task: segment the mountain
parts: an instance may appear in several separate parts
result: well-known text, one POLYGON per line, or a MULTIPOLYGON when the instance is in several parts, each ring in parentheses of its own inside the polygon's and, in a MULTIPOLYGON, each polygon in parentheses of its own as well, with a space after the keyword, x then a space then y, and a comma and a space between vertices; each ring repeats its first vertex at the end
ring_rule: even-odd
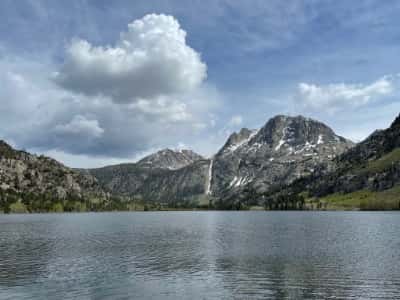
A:
POLYGON ((276 202, 279 197, 282 202, 293 196, 304 196, 310 204, 333 209, 337 208, 360 209, 400 209, 400 114, 394 121, 388 129, 375 131, 369 137, 335 159, 330 169, 320 168, 309 176, 300 179, 285 187, 278 188, 267 197, 276 202))
POLYGON ((222 148, 210 159, 205 159, 193 152, 188 150, 174 151, 169 149, 165 149, 144 158, 137 163, 123 164, 88 170, 88 172, 96 177, 105 189, 113 194, 127 196, 142 200, 171 203, 178 202, 190 202, 212 200, 217 202, 221 199, 229 199, 243 192, 243 188, 254 188, 259 192, 265 192, 272 186, 279 184, 287 184, 300 177, 312 173, 316 167, 322 164, 329 165, 334 157, 352 147, 353 143, 337 135, 327 126, 317 121, 302 117, 276 116, 270 120, 259 130, 252 130, 244 128, 230 136, 222 148))
POLYGON ((137 166, 143 167, 165 169, 176 170, 191 164, 198 160, 204 159, 203 157, 196 153, 190 150, 179 150, 175 151, 167 148, 157 152, 144 158, 137 162, 137 166))
POLYGON ((220 150, 209 160, 189 150, 178 150, 164 149, 148 156, 137 162, 84 170, 71 169, 53 159, 14 149, 4 141, 0 141, 0 211, 54 211, 132 209, 132 205, 148 203, 179 207, 213 206, 217 208, 237 208, 242 206, 261 205, 271 209, 308 208, 391 209, 400 207, 400 116, 396 118, 388 129, 376 131, 365 140, 357 145, 334 133, 332 129, 318 121, 300 116, 295 117, 279 115, 272 118, 259 130, 243 129, 231 135, 220 150))
POLYGON ((209 162, 201 156, 190 150, 178 150, 164 149, 148 156, 135 163, 122 164, 87 170, 89 173, 96 177, 105 189, 113 194, 132 197, 137 199, 149 201, 170 202, 176 200, 189 198, 195 195, 200 195, 204 193, 207 170, 209 162))
POLYGON ((36 156, 24 151, 19 151, 14 149, 4 141, 0 141, 0 210, 10 210, 10 205, 19 206, 21 210, 42 211, 52 210, 57 203, 58 210, 64 204, 74 205, 77 206, 90 199, 105 200, 106 194, 98 183, 96 178, 88 174, 81 173, 67 167, 53 159, 43 156, 36 156))
POLYGON ((234 197, 246 187, 254 190, 259 193, 266 192, 271 186, 291 183, 295 179, 305 176, 314 172, 315 168, 325 165, 329 167, 335 157, 354 146, 352 142, 335 134, 331 128, 318 121, 300 116, 293 117, 279 115, 269 120, 259 131, 244 129, 230 136, 227 142, 213 158, 212 187, 212 195, 217 198, 229 198, 234 197))

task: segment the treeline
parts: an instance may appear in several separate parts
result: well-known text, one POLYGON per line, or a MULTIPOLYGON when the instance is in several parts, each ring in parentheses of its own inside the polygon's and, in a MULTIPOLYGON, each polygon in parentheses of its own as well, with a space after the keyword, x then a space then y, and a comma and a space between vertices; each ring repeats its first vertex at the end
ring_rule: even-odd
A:
POLYGON ((135 198, 127 197, 112 196, 105 198, 92 197, 90 198, 80 198, 72 195, 68 195, 63 199, 55 199, 52 193, 41 194, 29 193, 18 193, 12 190, 5 191, 0 188, 0 212, 7 213, 37 213, 60 212, 95 212, 118 211, 148 211, 171 210, 188 210, 192 209, 211 210, 216 208, 212 201, 205 204, 201 204, 197 201, 171 201, 167 203, 162 203, 151 201, 146 201, 135 198))
POLYGON ((200 201, 197 199, 187 199, 184 201, 172 201, 165 203, 147 201, 126 197, 89 198, 81 199, 70 195, 63 199, 54 199, 51 194, 40 195, 32 194, 23 194, 7 191, 0 190, 0 212, 9 213, 36 213, 59 212, 94 212, 117 211, 154 211, 177 210, 247 210, 255 208, 269 210, 312 210, 347 209, 372 210, 396 210, 400 209, 400 186, 398 188, 374 195, 374 193, 367 190, 353 194, 341 194, 333 195, 328 198, 309 197, 306 193, 295 193, 291 190, 283 189, 278 193, 269 192, 256 194, 254 191, 248 191, 239 197, 228 199, 222 199, 210 198, 200 201))
POLYGON ((134 202, 129 199, 121 197, 116 197, 98 198, 94 197, 80 198, 75 196, 69 195, 63 199, 55 199, 53 195, 49 193, 45 194, 23 193, 18 193, 10 190, 6 191, 0 189, 0 211, 7 213, 34 213, 57 212, 89 212, 112 211, 145 210, 145 204, 141 202, 134 202))
POLYGON ((306 198, 301 193, 283 189, 282 186, 277 186, 269 189, 268 191, 262 192, 257 191, 249 186, 248 186, 240 193, 236 194, 232 194, 225 198, 221 199, 215 201, 215 209, 234 210, 245 210, 254 207, 262 208, 266 210, 308 210, 311 208, 306 205, 306 198))

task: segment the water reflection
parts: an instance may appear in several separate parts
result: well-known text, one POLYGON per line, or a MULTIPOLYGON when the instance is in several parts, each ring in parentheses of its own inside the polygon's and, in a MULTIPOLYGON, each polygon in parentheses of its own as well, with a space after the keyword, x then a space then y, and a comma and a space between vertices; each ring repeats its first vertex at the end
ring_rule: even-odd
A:
POLYGON ((274 299, 385 298, 389 299, 400 298, 400 215, 395 213, 251 212, 151 212, 147 213, 119 213, 0 216, 0 298, 23 299, 61 298, 68 299, 78 298, 115 299, 127 297, 169 299, 185 298, 202 299, 250 299, 269 298, 274 299))

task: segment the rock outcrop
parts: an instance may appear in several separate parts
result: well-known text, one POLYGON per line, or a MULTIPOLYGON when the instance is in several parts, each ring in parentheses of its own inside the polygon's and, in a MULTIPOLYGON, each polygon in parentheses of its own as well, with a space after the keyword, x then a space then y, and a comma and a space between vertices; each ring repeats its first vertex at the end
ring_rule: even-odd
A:
POLYGON ((10 195, 17 199, 24 199, 29 202, 29 198, 46 199, 50 199, 54 201, 62 201, 70 199, 81 200, 91 198, 98 198, 105 199, 106 195, 96 178, 92 175, 79 172, 65 166, 52 158, 34 155, 24 151, 19 151, 14 149, 4 141, 0 141, 0 187, 1 199, 4 203, 10 195))

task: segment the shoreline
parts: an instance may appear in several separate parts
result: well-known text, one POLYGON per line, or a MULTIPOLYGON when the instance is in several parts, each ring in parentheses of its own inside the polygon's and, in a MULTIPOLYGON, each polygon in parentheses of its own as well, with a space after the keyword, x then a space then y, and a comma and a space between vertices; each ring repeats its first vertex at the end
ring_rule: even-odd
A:
POLYGON ((5 213, 0 211, 0 215, 35 215, 58 214, 93 214, 116 213, 144 213, 167 212, 247 212, 269 213, 294 212, 305 212, 309 213, 318 212, 357 212, 361 213, 366 212, 400 212, 400 209, 394 210, 376 210, 346 209, 340 210, 340 209, 308 210, 253 210, 249 209, 237 210, 227 210, 205 209, 170 209, 166 210, 146 210, 148 211, 140 210, 130 210, 132 211, 124 210, 100 211, 82 211, 60 212, 15 212, 5 213))

